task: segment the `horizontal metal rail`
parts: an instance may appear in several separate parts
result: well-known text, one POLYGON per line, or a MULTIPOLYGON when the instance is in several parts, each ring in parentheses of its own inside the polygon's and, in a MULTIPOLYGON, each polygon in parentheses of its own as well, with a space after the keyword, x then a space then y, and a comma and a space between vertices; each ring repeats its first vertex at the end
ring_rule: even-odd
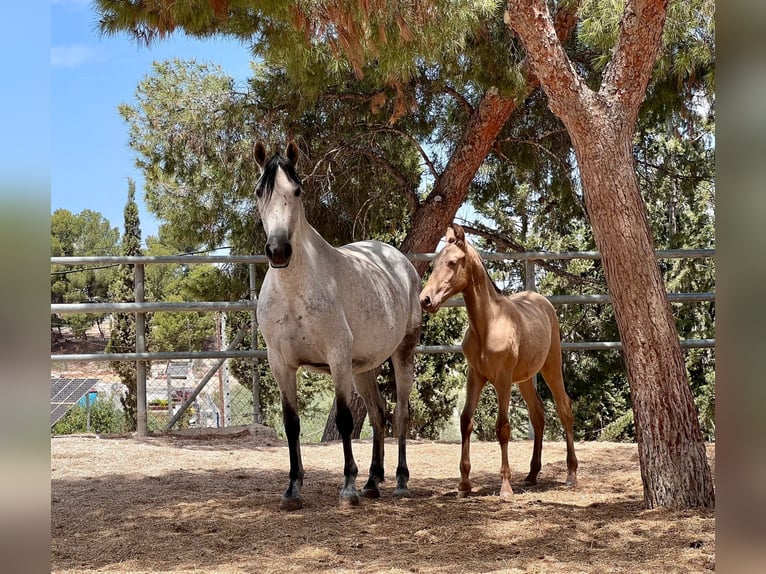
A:
MULTIPOLYGON (((257 308, 257 304, 249 300, 241 300, 234 302, 166 302, 91 303, 51 304, 51 313, 56 314, 89 313, 129 313, 142 312, 146 313, 159 312, 189 312, 200 311, 204 312, 227 311, 252 311, 257 308)), ((551 296, 547 297, 554 305, 573 304, 598 304, 611 302, 610 295, 573 295, 551 296)), ((668 293, 668 298, 671 303, 715 302, 715 294, 711 292, 702 293, 668 293)), ((444 303, 444 307, 461 307, 465 305, 462 297, 456 297, 444 303)))
MULTIPOLYGON (((77 362, 100 361, 158 361, 192 359, 220 359, 225 358, 248 359, 267 359, 267 350, 232 350, 230 351, 201 351, 167 352, 123 353, 58 354, 51 356, 51 362, 63 362, 70 361, 77 362)), ((592 351, 622 349, 622 342, 581 342, 562 342, 562 351, 586 350, 592 351)), ((432 346, 416 346, 416 353, 422 354, 462 353, 461 345, 434 345, 432 346)), ((687 339, 679 341, 683 349, 695 348, 715 348, 715 339, 687 339)))
MULTIPOLYGON (((87 256, 51 257, 51 264, 58 265, 104 265, 115 264, 212 264, 219 263, 266 264, 268 260, 265 255, 172 255, 168 256, 87 256)), ((546 260, 601 259, 599 251, 546 252, 488 252, 480 251, 482 258, 489 261, 506 260, 524 261, 529 260, 546 260)), ((655 250, 656 259, 690 258, 715 258, 715 249, 675 249, 673 250, 655 250)), ((412 261, 432 261, 438 253, 421 253, 419 254, 404 254, 412 261)))

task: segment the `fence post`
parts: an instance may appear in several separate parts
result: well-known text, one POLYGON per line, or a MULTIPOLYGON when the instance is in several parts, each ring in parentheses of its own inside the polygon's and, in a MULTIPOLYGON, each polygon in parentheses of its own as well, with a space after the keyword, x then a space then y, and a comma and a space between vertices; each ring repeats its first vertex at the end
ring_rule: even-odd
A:
MULTIPOLYGON (((223 419, 223 426, 228 427, 232 426, 231 400, 231 389, 228 366, 228 359, 224 359, 219 370, 219 378, 222 397, 224 414, 223 419)), ((221 333, 220 337, 221 343, 220 348, 224 349, 228 347, 228 340, 226 331, 227 321, 225 311, 221 313, 221 333)))
MULTIPOLYGON (((251 313, 251 348, 255 351, 258 347, 257 330, 257 302, 256 267, 254 263, 249 263, 250 298, 253 303, 253 309, 251 313)), ((262 424, 262 419, 260 399, 260 378, 257 358, 252 358, 252 365, 253 370, 252 379, 253 422, 258 424, 262 424)))
MULTIPOLYGON (((137 425, 136 430, 137 436, 142 437, 147 436, 148 432, 147 425, 146 365, 146 362, 142 359, 136 360, 136 384, 137 406, 136 418, 137 425)), ((136 353, 146 353, 146 330, 145 313, 142 311, 136 311, 136 353)), ((135 303, 144 303, 144 265, 138 262, 134 267, 134 277, 135 285, 134 287, 135 303)))

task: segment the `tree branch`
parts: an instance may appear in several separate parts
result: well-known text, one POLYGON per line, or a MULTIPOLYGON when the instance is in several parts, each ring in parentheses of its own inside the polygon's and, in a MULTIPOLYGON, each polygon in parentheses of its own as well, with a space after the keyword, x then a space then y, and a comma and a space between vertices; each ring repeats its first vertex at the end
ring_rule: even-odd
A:
MULTIPOLYGON (((521 253, 529 251, 527 247, 507 236, 482 226, 476 226, 465 223, 460 224, 467 233, 481 237, 499 246, 505 250, 509 250, 521 253)), ((596 285, 602 285, 602 282, 577 275, 564 270, 547 260, 536 260, 535 264, 561 277, 565 278, 573 283, 581 285, 585 284, 596 285)))
POLYGON ((620 25, 620 34, 613 56, 606 69, 599 94, 609 100, 619 102, 620 108, 634 118, 644 97, 651 73, 662 46, 661 38, 667 11, 668 0, 629 0, 624 10, 620 25))
MULTIPOLYGON (((557 33, 545 0, 508 0, 504 20, 519 36, 526 50, 526 57, 535 75, 545 91, 552 111, 559 117, 568 110, 576 110, 578 115, 585 113, 586 109, 584 102, 593 99, 595 95, 580 77, 564 50, 560 37, 557 33)), ((562 26, 574 24, 569 22, 576 20, 576 15, 566 18, 562 9, 560 19, 562 26)))

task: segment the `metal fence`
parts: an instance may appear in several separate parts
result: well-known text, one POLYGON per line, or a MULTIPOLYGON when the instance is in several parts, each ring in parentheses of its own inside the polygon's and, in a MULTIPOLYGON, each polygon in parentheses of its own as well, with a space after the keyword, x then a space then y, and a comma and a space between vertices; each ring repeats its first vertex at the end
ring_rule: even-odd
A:
MULTIPOLYGON (((197 426, 227 426, 260 422, 258 369, 253 369, 252 398, 242 399, 243 386, 232 380, 227 371, 227 359, 236 358, 258 361, 266 358, 266 349, 237 350, 248 331, 242 328, 231 342, 222 341, 220 350, 164 352, 148 352, 146 345, 146 314, 157 312, 216 312, 245 311, 251 313, 250 329, 253 344, 256 348, 257 265, 268 264, 265 256, 203 255, 180 255, 176 256, 132 256, 51 257, 51 264, 64 266, 85 265, 95 266, 125 264, 134 266, 135 303, 95 302, 67 304, 51 304, 51 314, 93 313, 97 314, 136 313, 136 350, 129 353, 103 353, 52 354, 52 379, 98 377, 103 381, 101 392, 118 404, 120 392, 119 378, 109 370, 109 361, 135 361, 137 370, 137 434, 144 437, 149 430, 174 427, 180 421, 197 426), (249 266, 250 299, 232 302, 187 302, 145 301, 145 269, 147 265, 239 264, 249 266), (87 371, 79 367, 88 364, 87 371), (188 409, 193 405, 193 417, 188 409), (147 372, 148 362, 153 367, 147 372), (217 381, 210 383, 217 374, 217 381)), ((553 260, 600 259, 597 251, 568 252, 481 253, 485 261, 519 261, 525 265, 526 289, 535 291, 535 262, 553 260)), ((547 297, 555 305, 610 303, 609 294, 594 295, 564 295, 547 297)), ((583 350, 595 351, 621 349, 619 341, 564 341, 562 351, 583 350)), ((715 258, 715 251, 711 249, 692 250, 657 250, 657 259, 715 258)), ((715 293, 668 293, 669 302, 715 302, 715 293)), ((416 352, 424 354, 462 352, 459 345, 417 346, 416 352)), ((681 341, 682 348, 714 348, 716 339, 690 339, 681 341)), ((411 261, 431 261, 436 253, 407 255, 411 261)), ((454 298, 444 306, 464 306, 462 299, 454 298)))

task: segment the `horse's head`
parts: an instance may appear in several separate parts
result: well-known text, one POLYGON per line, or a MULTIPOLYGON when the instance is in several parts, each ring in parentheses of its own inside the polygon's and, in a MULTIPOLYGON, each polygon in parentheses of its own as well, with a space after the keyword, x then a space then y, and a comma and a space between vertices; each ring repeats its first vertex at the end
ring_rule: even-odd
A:
POLYGON ((463 228, 456 223, 447 229, 445 246, 439 253, 434 261, 433 270, 426 284, 420 294, 421 307, 426 311, 433 313, 437 311, 445 301, 456 294, 462 292, 468 284, 469 278, 467 267, 465 236, 463 228))
POLYGON ((286 158, 276 153, 267 160, 264 144, 259 141, 254 148, 255 159, 261 169, 261 176, 256 185, 257 204, 261 219, 267 238, 265 252, 271 267, 280 268, 288 266, 292 253, 291 239, 298 223, 304 215, 301 198, 302 184, 296 170, 298 151, 296 144, 290 141, 286 149, 286 158))

